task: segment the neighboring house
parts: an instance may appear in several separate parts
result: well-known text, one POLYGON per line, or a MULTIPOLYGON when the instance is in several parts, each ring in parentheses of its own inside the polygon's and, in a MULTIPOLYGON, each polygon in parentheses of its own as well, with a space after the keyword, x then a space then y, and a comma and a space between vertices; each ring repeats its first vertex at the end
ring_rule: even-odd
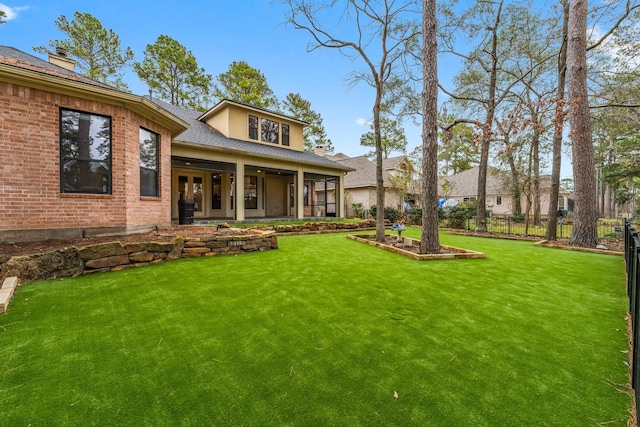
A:
MULTIPOLYGON (((63 54, 51 55, 48 62, 10 47, 0 45, 0 242, 139 232, 170 225, 178 216, 178 199, 194 199, 196 219, 230 219, 280 217, 301 218, 312 215, 309 194, 314 194, 316 183, 332 183, 340 201, 344 186, 344 174, 351 168, 303 150, 302 130, 304 122, 252 106, 224 100, 204 114, 123 92, 73 72, 74 63, 63 54)), ((344 217, 344 204, 340 202, 333 204, 333 216, 344 217)))
MULTIPOLYGON (((325 155, 325 157, 355 170, 347 173, 345 180, 345 205, 348 216, 353 216, 352 204, 360 203, 366 211, 376 203, 376 163, 364 156, 360 156, 351 158, 341 153, 334 155, 325 155)), ((417 202, 417 196, 410 175, 410 166, 406 156, 391 157, 383 160, 383 183, 385 191, 385 206, 394 208, 402 211, 405 201, 409 201, 412 206, 417 202)))
MULTIPOLYGON (((504 173, 495 168, 490 167, 487 172, 486 193, 486 209, 494 216, 507 216, 515 213, 515 199, 507 181, 505 180, 504 173)), ((439 198, 447 198, 454 199, 461 203, 477 201, 478 166, 452 176, 439 178, 439 198)), ((544 218, 548 214, 550 187, 550 176, 545 175, 540 177, 540 192, 541 214, 544 218)), ((560 210, 572 205, 571 193, 561 193, 558 205, 560 210)), ((527 193, 523 192, 521 198, 521 212, 525 213, 527 205, 527 193)))

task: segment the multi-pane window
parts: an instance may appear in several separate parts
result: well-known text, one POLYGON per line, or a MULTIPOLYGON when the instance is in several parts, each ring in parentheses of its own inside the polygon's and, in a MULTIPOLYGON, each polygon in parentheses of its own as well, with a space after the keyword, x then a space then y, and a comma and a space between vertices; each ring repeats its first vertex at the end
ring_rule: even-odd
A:
POLYGON ((290 132, 290 130, 289 125, 283 124, 282 125, 282 145, 285 146, 289 146, 290 144, 289 136, 290 132))
POLYGON ((258 140, 258 118, 257 116, 249 115, 249 138, 251 139, 258 140))
POLYGON ((278 144, 279 140, 279 124, 278 122, 263 118, 261 122, 261 137, 262 141, 272 143, 278 144))
POLYGON ((60 108, 60 192, 66 193, 111 194, 111 117, 60 108))
POLYGON ((141 128, 139 133, 140 153, 140 196, 159 197, 158 173, 159 165, 159 150, 158 144, 159 138, 158 134, 145 129, 141 128))
POLYGON ((497 206, 501 206, 502 204, 502 196, 496 196, 496 204, 497 206))
POLYGON ((258 189, 257 182, 257 177, 255 176, 246 175, 245 178, 244 189, 245 193, 244 197, 245 201, 245 209, 257 209, 257 193, 258 189))

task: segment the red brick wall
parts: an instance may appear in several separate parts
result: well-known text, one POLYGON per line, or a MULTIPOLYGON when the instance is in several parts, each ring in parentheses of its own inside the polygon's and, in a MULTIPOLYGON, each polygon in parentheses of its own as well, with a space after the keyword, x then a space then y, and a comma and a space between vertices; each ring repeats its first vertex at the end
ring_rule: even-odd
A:
POLYGON ((128 229, 149 228, 170 223, 170 148, 171 138, 168 130, 123 107, 53 93, 17 85, 0 82, 0 242, 4 231, 23 230, 80 229, 102 227, 118 227, 128 229), (60 194, 59 107, 104 115, 112 117, 112 195, 60 194), (160 198, 141 198, 139 187, 139 130, 141 126, 160 134, 161 149, 160 198))

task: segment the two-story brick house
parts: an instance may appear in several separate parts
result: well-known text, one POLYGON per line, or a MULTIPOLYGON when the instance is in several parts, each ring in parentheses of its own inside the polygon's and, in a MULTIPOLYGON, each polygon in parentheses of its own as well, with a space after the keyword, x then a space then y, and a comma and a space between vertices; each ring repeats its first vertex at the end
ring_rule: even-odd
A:
MULTIPOLYGON (((336 182, 336 192, 342 192, 344 173, 350 169, 303 150, 302 134, 303 122, 247 105, 223 101, 204 114, 118 90, 73 72, 73 62, 63 55, 53 55, 46 61, 10 47, 0 46, 0 242, 21 241, 138 232, 168 226, 176 216, 180 197, 196 200, 196 218, 243 220, 247 218, 281 217, 304 218, 309 188, 319 181, 336 182)), ((343 216, 344 206, 340 204, 333 209, 334 216, 343 216)))

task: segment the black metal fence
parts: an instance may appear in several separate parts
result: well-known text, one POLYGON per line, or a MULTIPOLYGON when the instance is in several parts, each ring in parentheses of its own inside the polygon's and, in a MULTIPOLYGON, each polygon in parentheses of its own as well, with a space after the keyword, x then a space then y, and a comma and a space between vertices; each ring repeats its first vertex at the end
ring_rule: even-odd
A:
POLYGON ((640 379, 640 350, 639 346, 640 334, 639 326, 640 314, 640 293, 638 289, 640 282, 640 243, 637 231, 632 227, 630 223, 625 222, 624 229, 625 255, 627 283, 627 293, 629 297, 629 311, 631 319, 631 341, 632 345, 631 366, 632 370, 631 383, 632 387, 635 392, 636 416, 640 419, 640 393, 638 393, 638 386, 640 379))
MULTIPOLYGON (((500 234, 541 237, 545 237, 547 225, 545 221, 537 225, 532 221, 528 223, 523 220, 516 220, 510 217, 493 217, 487 219, 487 231, 500 234)), ((598 237, 602 239, 622 239, 624 224, 622 221, 600 220, 597 225, 598 233, 598 237)), ((573 227, 573 222, 569 220, 558 220, 556 235, 557 238, 563 238, 570 237, 573 227)), ((464 228, 467 230, 475 230, 476 226, 475 217, 469 217, 464 222, 464 228)), ((440 221, 440 227, 447 228, 452 226, 451 222, 445 218, 440 221)), ((463 224, 458 220, 458 228, 463 224)))

